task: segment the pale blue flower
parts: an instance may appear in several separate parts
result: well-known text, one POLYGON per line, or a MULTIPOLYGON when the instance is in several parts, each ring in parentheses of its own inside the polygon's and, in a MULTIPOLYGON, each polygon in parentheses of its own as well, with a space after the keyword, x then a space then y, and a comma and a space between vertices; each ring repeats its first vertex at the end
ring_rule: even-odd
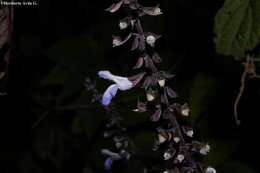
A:
POLYGON ((104 165, 105 170, 109 171, 111 168, 114 161, 114 159, 113 159, 109 157, 105 160, 104 165))
POLYGON ((99 71, 98 73, 99 77, 113 81, 115 84, 110 85, 104 93, 102 97, 102 101, 101 101, 104 106, 105 106, 109 105, 112 99, 116 94, 118 89, 123 91, 131 89, 133 86, 133 84, 128 78, 114 75, 108 71, 99 71))

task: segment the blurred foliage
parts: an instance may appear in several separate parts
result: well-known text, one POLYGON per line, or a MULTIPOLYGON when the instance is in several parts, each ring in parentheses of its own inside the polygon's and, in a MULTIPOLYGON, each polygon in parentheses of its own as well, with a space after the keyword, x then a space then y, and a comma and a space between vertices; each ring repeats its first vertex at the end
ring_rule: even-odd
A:
POLYGON ((96 71, 93 70, 98 68, 97 62, 101 62, 102 49, 100 50, 94 39, 88 38, 88 35, 84 36, 84 35, 77 38, 69 38, 65 40, 62 40, 58 43, 52 47, 48 49, 46 55, 53 60, 57 64, 52 70, 49 75, 47 79, 43 81, 43 84, 48 85, 53 85, 57 84, 62 86, 62 92, 59 97, 62 99, 63 98, 82 88, 83 80, 84 82, 85 77, 91 74, 96 74, 96 71))
MULTIPOLYGON (((68 3, 58 0, 54 1, 46 0, 34 8, 20 8, 16 10, 14 56, 10 65, 10 69, 8 85, 8 97, 1 96, 2 111, 6 113, 0 125, 5 147, 1 148, 1 160, 5 165, 0 171, 4 173, 53 173, 77 172, 82 173, 100 173, 105 172, 103 166, 104 158, 100 153, 101 148, 112 147, 112 141, 103 138, 104 122, 107 116, 101 105, 91 103, 91 94, 84 89, 84 80, 87 76, 96 80, 100 91, 105 89, 108 82, 97 79, 97 70, 108 69, 115 72, 126 72, 132 62, 129 54, 120 49, 111 49, 111 35, 115 33, 116 21, 119 17, 109 15, 104 10, 112 1, 75 0, 68 3)), ((156 1, 140 0, 145 4, 153 5, 159 3, 164 12, 163 16, 155 19, 147 18, 144 25, 146 29, 163 35, 158 48, 163 60, 163 67, 176 74, 176 78, 171 83, 180 97, 181 102, 187 102, 191 107, 192 122, 196 128, 195 136, 210 144, 212 149, 211 153, 205 157, 205 163, 216 167, 219 173, 225 172, 248 173, 259 172, 258 161, 251 158, 259 149, 255 134, 259 127, 255 118, 259 113, 257 102, 249 101, 260 99, 259 87, 260 83, 254 80, 247 88, 247 92, 241 102, 240 114, 244 123, 241 127, 234 126, 232 111, 232 106, 239 87, 239 83, 242 67, 235 61, 224 58, 221 54, 241 57, 247 51, 255 48, 259 41, 260 35, 259 17, 260 5, 258 0, 233 0, 220 1, 164 0, 156 1), (215 50, 214 39, 216 41, 217 56, 215 50), (216 22, 214 27, 214 19, 216 14, 216 22), (214 38, 214 28, 217 36, 214 38)), ((128 92, 120 92, 115 101, 124 120, 123 123, 133 131, 132 135, 138 155, 127 163, 120 164, 111 172, 144 172, 145 166, 152 172, 158 172, 160 165, 157 154, 152 151, 154 133, 152 129, 153 123, 147 123, 149 115, 143 114, 138 114, 131 111, 136 107, 136 100, 141 92, 132 90, 128 92)))
POLYGON ((199 73, 195 78, 191 88, 190 91, 189 101, 190 107, 192 111, 192 115, 191 119, 192 123, 194 123, 199 120, 201 115, 202 115, 206 112, 209 107, 211 100, 214 99, 214 95, 218 92, 216 91, 218 86, 217 80, 212 77, 206 75, 202 73, 199 73))

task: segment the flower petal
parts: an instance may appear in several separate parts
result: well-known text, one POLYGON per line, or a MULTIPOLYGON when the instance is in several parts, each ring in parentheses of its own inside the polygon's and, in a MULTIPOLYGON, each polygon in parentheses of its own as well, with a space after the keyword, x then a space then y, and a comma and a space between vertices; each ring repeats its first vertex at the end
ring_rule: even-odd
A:
POLYGON ((118 88, 123 91, 131 89, 133 87, 133 83, 129 80, 127 79, 129 78, 126 78, 118 76, 114 76, 112 79, 117 85, 118 88))
POLYGON ((112 76, 112 75, 109 71, 105 70, 103 71, 99 71, 98 74, 100 78, 107 79, 111 80, 112 76))
POLYGON ((122 91, 127 90, 128 90, 132 88, 133 86, 133 84, 128 78, 114 75, 108 71, 104 70, 106 71, 99 71, 98 73, 99 77, 106 79, 111 80, 116 83, 117 87, 117 89, 124 90, 122 91))
POLYGON ((110 157, 115 160, 119 160, 123 158, 117 153, 111 151, 107 149, 102 149, 101 152, 103 155, 106 155, 110 157))
POLYGON ((102 99, 102 104, 105 106, 109 105, 113 97, 116 95, 118 88, 116 84, 112 84, 114 85, 109 86, 105 92, 104 93, 102 99))

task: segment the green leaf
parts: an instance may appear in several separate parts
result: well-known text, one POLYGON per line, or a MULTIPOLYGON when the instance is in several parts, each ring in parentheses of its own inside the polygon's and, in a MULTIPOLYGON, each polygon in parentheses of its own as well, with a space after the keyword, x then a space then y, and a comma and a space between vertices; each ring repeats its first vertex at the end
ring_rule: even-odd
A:
POLYGON ((215 44, 216 42, 216 49, 218 53, 225 55, 230 55, 235 57, 240 58, 244 57, 245 53, 250 50, 254 49, 260 40, 260 0, 226 0, 222 8, 218 12, 215 19, 215 26, 214 30, 216 35, 215 44))

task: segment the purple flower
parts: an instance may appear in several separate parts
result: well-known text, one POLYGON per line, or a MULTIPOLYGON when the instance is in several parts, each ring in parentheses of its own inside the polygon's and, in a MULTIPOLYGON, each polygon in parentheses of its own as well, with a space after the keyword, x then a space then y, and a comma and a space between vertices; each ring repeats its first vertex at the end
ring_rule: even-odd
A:
POLYGON ((111 168, 114 161, 114 159, 110 157, 109 157, 105 160, 104 164, 105 170, 109 171, 111 168))
POLYGON ((128 78, 114 75, 108 71, 99 71, 98 73, 99 77, 110 80, 116 83, 111 85, 106 89, 102 97, 102 101, 101 101, 104 106, 105 106, 109 105, 113 97, 115 97, 116 94, 118 89, 123 91, 131 89, 133 86, 133 84, 128 78))

